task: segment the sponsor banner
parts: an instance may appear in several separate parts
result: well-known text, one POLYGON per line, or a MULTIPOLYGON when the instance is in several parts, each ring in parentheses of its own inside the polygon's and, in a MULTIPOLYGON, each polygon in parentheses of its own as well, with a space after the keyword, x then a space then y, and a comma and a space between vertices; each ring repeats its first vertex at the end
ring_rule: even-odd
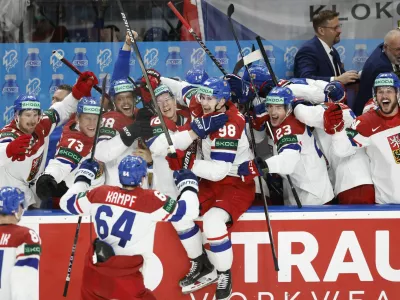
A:
POLYGON ((258 35, 268 40, 302 40, 311 38, 314 34, 312 23, 313 16, 323 10, 332 10, 339 13, 339 21, 343 24, 341 36, 344 39, 365 38, 369 39, 373 38, 382 39, 388 31, 399 26, 400 14, 400 1, 368 0, 269 0, 233 0, 229 1, 221 0, 201 0, 201 7, 203 12, 204 28, 207 40, 217 40, 230 39, 232 35, 226 15, 228 6, 232 3, 236 6, 232 19, 237 22, 235 28, 240 39, 251 39, 258 35))
MULTIPOLYGON (((265 219, 262 209, 244 214, 231 233, 234 261, 232 269, 233 279, 233 294, 231 299, 288 300, 397 300, 400 292, 400 258, 398 254, 400 217, 400 211, 395 208, 389 211, 319 211, 306 208, 300 212, 296 209, 271 213, 272 224, 280 271, 275 273, 265 219)), ((78 217, 47 213, 46 216, 25 216, 23 223, 38 230, 42 240, 42 256, 40 268, 40 300, 63 299, 62 294, 78 217)), ((164 300, 210 300, 214 299, 215 284, 189 295, 182 295, 178 286, 178 281, 190 268, 186 254, 173 227, 167 223, 160 223, 157 227, 154 248, 154 254, 148 261, 148 266, 143 270, 146 286, 154 291, 157 299, 164 300)), ((89 231, 88 218, 84 217, 76 252, 68 298, 79 299, 84 254, 89 246, 89 231)))
MULTIPOLYGON (((82 71, 91 70, 101 79, 108 73, 110 78, 122 43, 52 43, 50 48, 47 43, 33 43, 29 44, 0 44, 0 62, 4 71, 0 76, 1 99, 0 104, 0 110, 2 114, 0 118, 0 128, 12 120, 13 114, 12 106, 14 101, 20 93, 34 93, 40 101, 43 109, 50 107, 51 97, 57 86, 63 83, 72 85, 76 82, 77 76, 57 59, 52 52, 55 48, 82 71), (25 59, 29 59, 30 63, 26 64, 25 59)), ((197 42, 140 42, 139 45, 146 68, 156 68, 163 76, 185 78, 186 72, 194 67, 205 69, 209 76, 222 76, 221 72, 199 46, 197 42), (180 65, 171 64, 171 60, 180 60, 180 65)), ((294 58, 304 40, 271 40, 263 42, 276 75, 280 78, 288 78, 293 77, 294 58)), ((383 39, 345 39, 335 46, 339 53, 346 69, 360 69, 368 56, 383 39)), ((236 63, 240 58, 236 43, 232 41, 208 41, 207 46, 220 62, 228 73, 232 73, 236 63)), ((136 62, 136 57, 132 53, 130 61, 130 76, 136 80, 142 76, 139 66, 136 62)), ((252 43, 256 45, 254 40, 241 41, 242 49, 245 55, 251 52, 252 43)), ((261 60, 253 64, 264 64, 261 60)), ((101 97, 96 92, 93 97, 101 97)), ((242 74, 243 70, 238 73, 242 74)))

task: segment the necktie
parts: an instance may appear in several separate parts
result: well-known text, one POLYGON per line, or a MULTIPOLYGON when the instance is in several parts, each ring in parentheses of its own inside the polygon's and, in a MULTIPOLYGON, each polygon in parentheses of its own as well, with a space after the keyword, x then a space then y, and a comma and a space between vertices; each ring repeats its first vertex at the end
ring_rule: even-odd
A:
POLYGON ((339 60, 337 58, 337 54, 336 56, 333 50, 331 50, 330 52, 330 56, 331 55, 333 59, 333 63, 336 74, 336 76, 342 75, 341 74, 340 70, 338 66, 339 60))
POLYGON ((398 76, 400 76, 400 66, 396 64, 395 66, 394 64, 394 73, 398 76))

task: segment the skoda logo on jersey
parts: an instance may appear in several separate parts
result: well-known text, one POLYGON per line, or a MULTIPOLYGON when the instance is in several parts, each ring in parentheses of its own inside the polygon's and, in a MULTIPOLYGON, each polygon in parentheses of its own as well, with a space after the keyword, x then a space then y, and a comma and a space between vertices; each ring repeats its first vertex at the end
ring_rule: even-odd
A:
MULTIPOLYGON (((55 53, 51 55, 50 60, 50 64, 52 67, 54 72, 56 72, 61 66, 62 68, 63 63, 55 56, 55 53)), ((57 49, 56 52, 62 56, 63 58, 64 56, 65 52, 61 49, 57 49)))
POLYGON ((345 56, 345 47, 343 46, 337 46, 339 47, 335 47, 340 56, 340 60, 343 62, 344 61, 346 57, 345 56))
POLYGON ((32 78, 34 79, 29 79, 29 81, 27 85, 26 86, 26 93, 36 95, 36 96, 40 93, 41 89, 40 87, 41 83, 40 79, 38 78, 32 78))
POLYGON ((287 69, 291 70, 293 68, 294 64, 294 60, 296 53, 297 55, 298 49, 296 46, 293 46, 289 48, 287 46, 286 51, 284 55, 284 61, 286 64, 287 69))
MULTIPOLYGON (((246 47, 242 48, 242 53, 243 57, 244 57, 251 53, 252 52, 250 47, 246 47)), ((237 61, 241 60, 242 58, 242 57, 239 52, 237 55, 237 61)))
POLYGON ((10 69, 14 68, 18 61, 17 56, 18 58, 18 54, 16 50, 9 50, 11 51, 6 51, 4 56, 3 57, 3 64, 7 72, 8 74, 10 70, 10 69))
POLYGON ((193 49, 193 51, 191 55, 190 61, 192 64, 194 68, 199 67, 204 65, 205 61, 205 51, 201 48, 196 48, 198 49, 193 49))
POLYGON ((3 114, 3 120, 5 124, 6 124, 10 123, 14 116, 14 106, 6 106, 3 114))
POLYGON ((158 53, 159 55, 158 49, 154 48, 150 48, 152 49, 146 49, 146 51, 144 57, 144 62, 147 68, 154 68, 157 64, 159 60, 158 57, 158 53))
POLYGON ((105 50, 100 50, 100 52, 98 56, 97 57, 97 64, 99 64, 100 69, 102 73, 104 70, 104 68, 108 67, 112 61, 112 53, 110 49, 103 49, 105 50))

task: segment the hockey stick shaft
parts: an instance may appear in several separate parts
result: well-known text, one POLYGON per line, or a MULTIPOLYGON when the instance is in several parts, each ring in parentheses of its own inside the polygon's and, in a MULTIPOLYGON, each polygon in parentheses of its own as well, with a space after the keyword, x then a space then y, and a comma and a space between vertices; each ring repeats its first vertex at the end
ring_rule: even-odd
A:
POLYGON ((78 241, 79 234, 82 218, 82 216, 79 216, 75 234, 72 250, 69 262, 65 284, 63 293, 63 297, 66 297, 68 292, 69 285, 71 277, 72 268, 75 256, 77 243, 78 241))
MULTIPOLYGON (((265 194, 263 188, 261 177, 259 175, 258 179, 260 187, 261 195, 263 199, 264 209, 265 214, 268 228, 268 233, 270 241, 272 256, 274 264, 275 270, 279 272, 279 266, 275 248, 275 245, 273 237, 271 224, 268 209, 268 205, 266 201, 265 194)), ((236 42, 240 54, 242 59, 244 58, 243 56, 242 49, 238 40, 234 26, 232 21, 231 16, 234 10, 233 3, 228 8, 228 20, 230 24, 232 32, 236 42)), ((253 147, 254 156, 257 157, 255 145, 254 131, 253 131, 251 119, 250 122, 250 130, 252 147, 253 147)), ((251 83, 256 94, 257 99, 261 104, 257 90, 255 87, 253 80, 248 69, 248 65, 245 65, 246 71, 248 72, 251 83)), ((250 119, 252 115, 249 114, 250 119)))
POLYGON ((257 36, 256 39, 258 45, 260 49, 262 55, 266 64, 268 70, 272 78, 272 80, 275 86, 278 86, 278 81, 273 70, 270 62, 263 45, 261 40, 260 36, 257 36))
MULTIPOLYGON (((269 60, 269 59, 266 53, 260 37, 261 36, 257 36, 256 39, 258 45, 260 49, 262 55, 266 64, 275 86, 278 86, 278 82, 269 60)), ((290 187, 296 202, 298 208, 302 208, 302 205, 300 199, 296 190, 292 182, 290 175, 286 175, 290 187)), ((269 124, 269 122, 267 122, 269 132, 271 136, 271 138, 273 138, 273 134, 269 124)))
MULTIPOLYGON (((80 75, 83 73, 78 69, 69 61, 58 52, 55 50, 54 49, 52 53, 62 62, 74 72, 78 75, 80 75)), ((102 89, 98 86, 96 85, 92 87, 94 88, 94 89, 101 94, 102 94, 102 89)), ((105 97, 109 100, 111 100, 110 96, 106 93, 105 92, 105 97)))
POLYGON ((101 121, 102 114, 104 106, 105 94, 106 83, 108 74, 103 78, 102 85, 102 94, 101 99, 100 110, 96 126, 96 129, 93 144, 91 152, 91 156, 90 159, 92 160, 94 159, 97 143, 99 137, 101 121))
POLYGON ((224 69, 223 67, 204 43, 198 36, 190 25, 174 6, 172 2, 168 2, 168 7, 173 11, 176 16, 182 23, 189 32, 193 37, 199 44, 201 47, 210 58, 223 74, 223 75, 227 75, 227 73, 224 69))
POLYGON ((150 93, 154 107, 161 122, 161 125, 166 137, 169 147, 169 153, 174 154, 176 153, 171 137, 167 128, 159 107, 157 104, 156 99, 153 88, 148 77, 144 63, 133 34, 122 5, 120 0, 117 0, 117 2, 123 22, 127 30, 129 36, 137 59, 146 82, 146 84, 150 93))

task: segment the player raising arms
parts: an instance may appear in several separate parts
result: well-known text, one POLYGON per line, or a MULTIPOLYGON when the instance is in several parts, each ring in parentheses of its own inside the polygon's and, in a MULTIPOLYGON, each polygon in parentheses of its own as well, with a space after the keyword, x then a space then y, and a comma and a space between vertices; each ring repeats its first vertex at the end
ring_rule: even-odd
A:
MULTIPOLYGON (((38 196, 43 200, 53 196, 58 183, 65 180, 67 188, 73 185, 74 180, 74 176, 81 162, 90 156, 95 137, 96 127, 100 112, 100 106, 99 101, 91 97, 83 97, 79 103, 77 109, 77 113, 75 119, 70 121, 64 126, 61 138, 57 146, 55 158, 50 160, 44 172, 38 179, 36 183, 36 191, 38 196)), ((100 173, 95 177, 99 178, 92 184, 92 188, 98 186, 104 183, 104 176, 102 176, 102 167, 100 173)))
POLYGON ((1 187, 0 191, 0 267, 0 299, 5 300, 39 300, 39 263, 41 251, 41 240, 37 233, 32 229, 22 226, 17 225, 21 218, 23 213, 24 194, 20 189, 13 187, 1 187))
POLYGON ((77 83, 73 87, 72 92, 61 102, 53 104, 51 108, 41 114, 41 108, 39 100, 35 96, 29 95, 21 95, 14 101, 14 119, 0 131, 0 186, 5 186, 10 185, 18 187, 25 193, 25 208, 36 203, 36 196, 31 188, 38 175, 43 171, 45 158, 43 158, 45 150, 48 146, 48 138, 56 126, 65 123, 70 117, 72 113, 76 112, 78 101, 83 97, 91 96, 91 88, 98 83, 97 79, 93 73, 89 72, 85 72, 79 76, 77 83))
POLYGON ((400 204, 400 187, 398 183, 398 179, 400 175, 400 113, 399 109, 400 89, 400 82, 398 77, 393 73, 381 73, 375 78, 373 96, 377 109, 371 109, 356 118, 349 129, 343 130, 343 126, 339 126, 343 121, 339 111, 333 111, 329 117, 332 120, 330 129, 337 132, 333 135, 333 139, 332 143, 334 152, 339 156, 344 157, 352 155, 356 152, 357 148, 365 148, 370 161, 371 174, 373 183, 375 187, 375 201, 380 204, 391 203, 400 204), (336 122, 334 119, 336 113, 336 122))
MULTIPOLYGON (((232 279, 231 270, 233 259, 233 253, 228 230, 249 207, 254 199, 255 191, 254 181, 244 183, 237 174, 237 169, 240 164, 250 159, 252 155, 245 132, 245 119, 230 100, 230 89, 227 80, 215 78, 209 78, 198 88, 197 96, 192 98, 191 108, 197 103, 202 110, 202 117, 194 120, 191 124, 192 129, 188 134, 184 132, 177 133, 174 137, 175 141, 181 138, 188 144, 193 140, 191 132, 195 132, 197 136, 201 138, 201 149, 204 159, 196 159, 189 167, 196 176, 201 177, 199 197, 203 219, 203 227, 204 233, 209 243, 218 278, 218 282, 216 290, 216 300, 229 299, 232 292, 232 279), (218 131, 211 130, 207 132, 204 130, 209 128, 209 123, 215 113, 227 117, 218 131)), ((189 272, 180 282, 183 293, 189 293, 215 281, 214 267, 209 261, 207 255, 202 248, 202 240, 199 227, 192 222, 187 222, 186 228, 182 227, 178 232, 184 247, 191 261, 192 266, 189 272)), ((178 159, 168 157, 170 168, 174 170, 179 169, 182 163, 182 153, 178 152, 178 159)))
POLYGON ((146 162, 141 157, 133 156, 127 156, 118 165, 119 178, 122 188, 106 185, 87 191, 99 167, 98 162, 89 160, 83 162, 76 176, 75 183, 61 199, 60 205, 63 210, 72 214, 84 214, 94 216, 94 224, 98 239, 95 240, 86 257, 83 274, 81 296, 84 300, 111 299, 136 299, 155 300, 154 294, 145 288, 142 275, 139 269, 143 266, 143 256, 152 253, 156 222, 161 221, 174 222, 185 219, 193 220, 198 216, 199 210, 197 177, 190 170, 181 170, 174 173, 175 184, 179 192, 179 200, 175 200, 155 190, 146 190, 141 188, 147 172, 146 162))
MULTIPOLYGON (((290 175, 301 201, 305 205, 317 205, 326 203, 332 200, 334 196, 328 175, 325 160, 321 151, 317 146, 311 128, 302 123, 295 118, 292 107, 294 99, 292 91, 286 87, 276 87, 271 90, 266 99, 267 108, 272 128, 274 142, 276 146, 277 155, 271 157, 264 161, 261 157, 241 164, 238 170, 238 175, 245 177, 246 181, 251 180, 256 176, 264 175, 267 173, 276 173, 282 175, 290 175)), ((287 194, 287 189, 284 189, 284 197, 285 203, 295 205, 296 203, 293 197, 292 193, 287 194)))

